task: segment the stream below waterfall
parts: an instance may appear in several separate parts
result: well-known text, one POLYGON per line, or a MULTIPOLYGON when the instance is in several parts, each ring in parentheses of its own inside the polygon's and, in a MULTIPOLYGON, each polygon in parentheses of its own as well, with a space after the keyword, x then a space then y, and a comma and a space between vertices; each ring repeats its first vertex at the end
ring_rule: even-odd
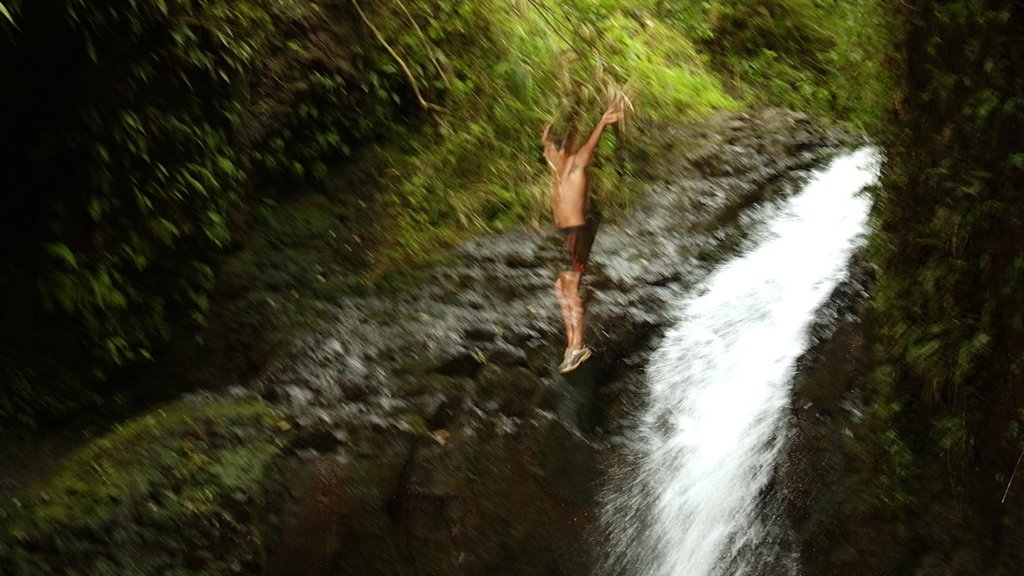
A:
POLYGON ((787 415, 796 360, 809 347, 809 329, 823 304, 846 275, 850 256, 864 243, 871 201, 863 189, 877 179, 878 153, 868 148, 841 156, 813 174, 792 198, 762 208, 763 222, 751 231, 740 254, 723 263, 676 304, 678 319, 651 358, 646 370, 644 397, 620 468, 611 470, 601 517, 609 537, 602 573, 633 576, 703 576, 734 575, 771 576, 796 573, 798 549, 792 544, 781 508, 785 486, 779 486, 775 471, 788 441, 787 415))

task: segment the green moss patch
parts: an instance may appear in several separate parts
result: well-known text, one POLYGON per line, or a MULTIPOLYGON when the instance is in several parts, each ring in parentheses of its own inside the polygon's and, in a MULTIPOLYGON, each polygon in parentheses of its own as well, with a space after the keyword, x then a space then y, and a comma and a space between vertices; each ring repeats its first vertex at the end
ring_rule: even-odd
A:
POLYGON ((272 413, 262 402, 230 403, 222 402, 194 403, 180 402, 127 422, 73 454, 54 475, 4 505, 6 516, 0 541, 0 572, 19 574, 226 574, 261 565, 260 512, 270 483, 267 471, 280 449, 272 413))

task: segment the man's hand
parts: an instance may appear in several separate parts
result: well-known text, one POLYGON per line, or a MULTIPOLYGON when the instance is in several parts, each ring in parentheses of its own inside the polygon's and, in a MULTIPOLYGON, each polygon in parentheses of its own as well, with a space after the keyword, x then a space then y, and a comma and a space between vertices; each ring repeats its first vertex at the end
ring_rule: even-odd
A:
POLYGON ((612 124, 621 120, 624 116, 624 111, 616 105, 612 105, 615 107, 610 107, 604 114, 602 117, 601 122, 606 125, 612 124))
POLYGON ((625 114, 622 98, 616 97, 609 105, 602 117, 601 123, 607 125, 615 123, 624 118, 625 114))
POLYGON ((609 104, 606 111, 602 117, 601 122, 606 125, 615 123, 623 119, 625 116, 627 108, 632 111, 633 107, 628 97, 623 92, 618 92, 609 104))

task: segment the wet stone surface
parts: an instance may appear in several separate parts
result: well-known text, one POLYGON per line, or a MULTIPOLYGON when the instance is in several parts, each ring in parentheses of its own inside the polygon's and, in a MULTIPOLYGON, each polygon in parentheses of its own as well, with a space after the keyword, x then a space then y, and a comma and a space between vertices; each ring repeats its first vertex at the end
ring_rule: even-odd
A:
MULTIPOLYGON (((854 438, 867 411, 868 402, 864 395, 871 357, 870 326, 872 319, 869 294, 874 282, 874 269, 861 255, 855 255, 850 262, 850 277, 836 288, 811 330, 811 346, 798 360, 793 382, 790 422, 793 431, 780 472, 785 492, 786 511, 801 550, 814 551, 834 550, 849 543, 852 538, 875 538, 856 533, 863 528, 837 523, 832 513, 854 495, 845 493, 845 483, 859 463, 850 461, 849 451, 843 446, 854 438)), ((802 573, 818 574, 830 572, 827 555, 811 553, 800 556, 802 573)), ((880 555, 871 562, 883 564, 891 557, 887 543, 874 544, 880 555)))
POLYGON ((421 289, 401 299, 355 298, 322 309, 323 326, 300 339, 245 392, 268 399, 292 432, 291 455, 281 471, 287 489, 280 502, 268 562, 274 574, 589 574, 593 555, 595 487, 599 477, 602 447, 611 444, 642 379, 647 354, 673 320, 671 305, 720 260, 741 245, 747 229, 758 224, 758 206, 793 190, 810 169, 856 141, 847 135, 818 128, 806 117, 779 109, 747 114, 724 114, 692 126, 651 129, 640 152, 647 190, 630 215, 599 228, 585 285, 589 296, 587 341, 596 351, 590 361, 569 376, 556 373, 565 342, 552 284, 563 258, 561 240, 554 231, 521 230, 480 238, 456 249, 454 263, 437 269, 421 289))

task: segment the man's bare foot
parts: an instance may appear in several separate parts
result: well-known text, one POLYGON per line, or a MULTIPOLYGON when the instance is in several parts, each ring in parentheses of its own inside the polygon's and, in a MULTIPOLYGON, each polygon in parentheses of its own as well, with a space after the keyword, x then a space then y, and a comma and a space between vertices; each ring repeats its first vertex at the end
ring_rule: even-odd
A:
POLYGON ((562 363, 558 371, 563 374, 570 372, 577 368, 584 362, 591 357, 592 353, 591 349, 586 346, 576 349, 567 349, 562 363))

